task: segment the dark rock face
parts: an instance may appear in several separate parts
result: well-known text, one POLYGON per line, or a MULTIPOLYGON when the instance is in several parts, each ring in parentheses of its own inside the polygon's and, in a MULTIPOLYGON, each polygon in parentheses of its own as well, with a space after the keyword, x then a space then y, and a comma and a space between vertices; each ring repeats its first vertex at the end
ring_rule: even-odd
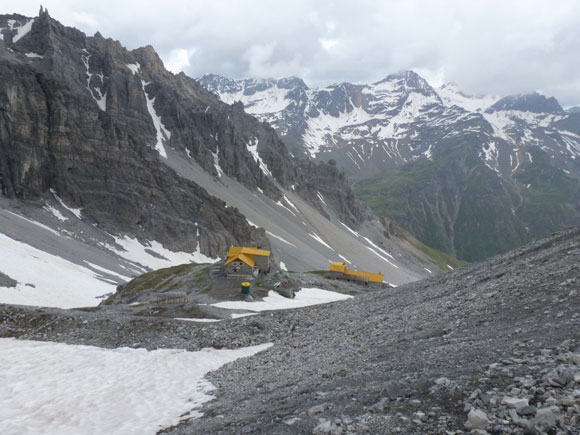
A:
POLYGON ((327 211, 334 211, 341 221, 349 225, 357 226, 358 223, 372 218, 370 211, 361 204, 360 200, 356 197, 351 189, 347 187, 347 180, 344 172, 337 168, 335 161, 331 160, 328 163, 324 162, 315 163, 304 159, 299 167, 300 172, 303 176, 300 183, 295 190, 303 197, 309 200, 323 215, 327 215, 327 211))
POLYGON ((548 98, 537 93, 532 94, 504 97, 488 109, 489 113, 500 110, 515 110, 539 113, 562 113, 563 110, 558 101, 553 97, 548 98))
MULTIPOLYGON (((248 227, 239 212, 226 209, 221 201, 211 197, 195 184, 179 178, 165 165, 160 163, 158 153, 149 146, 155 136, 141 83, 122 62, 133 58, 147 66, 146 77, 151 79, 158 74, 160 83, 169 74, 163 68, 160 60, 150 47, 130 54, 117 43, 100 37, 86 38, 78 31, 61 26, 44 12, 33 23, 30 32, 14 46, 14 54, 1 45, 0 59, 2 123, 0 134, 0 189, 5 196, 31 200, 40 199, 52 188, 74 206, 83 208, 85 215, 112 232, 120 232, 145 238, 154 238, 174 249, 194 250, 198 241, 203 252, 216 257, 232 243, 255 240, 267 243, 264 234, 248 227), (44 58, 28 60, 21 53, 33 49, 44 58), (97 101, 97 95, 103 95, 107 106, 104 111, 97 101)), ((153 92, 156 84, 151 84, 146 91, 153 92)))
POLYGON ((0 272, 0 287, 14 287, 17 285, 17 281, 4 274, 0 272))
MULTIPOLYGON (((241 104, 225 105, 192 79, 182 74, 174 75, 165 69, 161 60, 151 45, 128 52, 119 42, 104 38, 99 34, 89 38, 76 29, 65 27, 50 17, 47 11, 42 10, 34 20, 20 16, 0 16, 4 39, 0 44, 0 192, 8 197, 34 201, 42 199, 51 188, 74 207, 83 208, 84 215, 111 232, 133 235, 146 239, 154 238, 172 249, 193 250, 199 241, 202 252, 211 256, 223 254, 229 244, 249 243, 269 246, 264 233, 249 226, 243 217, 193 183, 182 179, 164 163, 166 149, 170 148, 194 158, 207 172, 218 176, 217 161, 221 170, 253 190, 259 188, 268 196, 276 200, 282 196, 276 184, 284 186, 299 185, 313 175, 303 168, 299 171, 288 151, 271 127, 246 114, 241 104), (271 176, 261 169, 257 155, 267 167, 271 176)), ((344 210, 350 216, 362 216, 363 212, 344 210)))

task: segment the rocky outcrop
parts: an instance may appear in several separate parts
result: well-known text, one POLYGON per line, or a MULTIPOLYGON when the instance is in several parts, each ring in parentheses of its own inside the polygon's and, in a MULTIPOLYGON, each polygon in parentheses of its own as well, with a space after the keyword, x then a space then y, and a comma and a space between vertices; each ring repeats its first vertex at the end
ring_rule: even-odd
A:
MULTIPOLYGON (((88 38, 80 31, 61 25, 42 9, 34 20, 19 15, 1 16, 0 65, 0 190, 4 196, 38 202, 53 190, 70 205, 83 209, 83 215, 108 231, 160 241, 170 248, 192 251, 198 242, 203 253, 213 257, 223 254, 229 244, 269 244, 263 231, 252 228, 238 212, 208 194, 197 185, 180 177, 165 164, 174 152, 195 159, 204 170, 218 177, 220 170, 255 191, 260 190, 275 201, 282 197, 279 187, 300 186, 313 180, 315 168, 298 167, 272 128, 245 113, 242 104, 227 105, 183 73, 175 75, 167 71, 154 49, 149 46, 130 51, 117 42, 97 34, 88 38)), ((353 193, 344 185, 347 195, 333 202, 351 223, 364 214, 362 205, 345 199, 353 193)), ((330 179, 344 183, 344 179, 331 174, 330 179)))
POLYGON ((150 47, 131 55, 117 43, 100 37, 86 38, 77 30, 64 27, 50 18, 47 12, 42 12, 32 25, 30 32, 9 49, 0 43, 0 115, 3 119, 0 134, 0 187, 3 195, 28 200, 37 200, 46 196, 51 188, 70 204, 83 209, 83 215, 111 232, 127 234, 145 239, 153 238, 174 249, 193 251, 198 243, 204 253, 214 257, 224 252, 229 244, 256 241, 267 243, 264 233, 248 226, 242 216, 192 183, 182 179, 160 161, 158 152, 149 146, 155 139, 155 129, 147 109, 147 94, 140 81, 122 62, 137 58, 145 65, 152 65, 145 78, 160 74, 159 81, 168 74, 150 47), (31 49, 42 58, 25 56, 31 49))
POLYGON ((330 212, 335 212, 339 220, 349 225, 356 227, 358 223, 373 218, 370 210, 354 195, 353 191, 349 188, 345 173, 337 167, 335 161, 323 162, 316 163, 308 160, 302 160, 299 169, 301 176, 300 183, 296 185, 295 190, 303 197, 309 200, 322 214, 326 215, 330 212))

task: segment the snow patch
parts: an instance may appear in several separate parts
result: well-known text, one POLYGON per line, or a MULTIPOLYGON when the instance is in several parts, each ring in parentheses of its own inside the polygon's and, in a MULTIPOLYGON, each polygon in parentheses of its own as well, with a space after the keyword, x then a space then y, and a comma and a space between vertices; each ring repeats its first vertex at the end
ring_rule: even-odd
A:
POLYGON ((283 296, 272 290, 268 294, 262 301, 249 302, 243 301, 229 301, 221 302, 211 305, 213 306, 226 309, 242 309, 257 312, 273 310, 280 310, 291 309, 321 304, 344 300, 353 298, 350 296, 339 293, 315 288, 303 288, 295 293, 294 299, 290 299, 283 296))
POLYGON ((138 74, 140 71, 140 65, 137 61, 135 64, 126 64, 126 67, 130 70, 131 70, 133 75, 138 74))
POLYGON ((367 246, 364 246, 378 257, 392 266, 396 268, 400 268, 398 266, 393 263, 388 259, 380 254, 372 248, 367 246))
MULTIPOLYGON (((86 68, 87 82, 87 89, 93 99, 97 104, 100 110, 106 111, 106 97, 107 93, 103 94, 99 87, 95 87, 94 93, 90 85, 93 75, 90 71, 90 67, 89 62, 91 55, 81 55, 81 59, 86 68)), ((100 73, 101 82, 103 85, 103 77, 100 73)))
POLYGON ((266 234, 279 240, 288 245, 293 246, 291 247, 296 247, 294 244, 277 235, 274 234, 269 231, 266 231, 266 234))
POLYGON ((38 58, 42 59, 44 56, 31 52, 27 53, 25 53, 25 56, 29 58, 38 58))
POLYGON ((15 288, 6 288, 0 287, 0 303, 66 308, 97 306, 101 301, 98 297, 116 290, 117 283, 106 283, 99 279, 99 274, 85 267, 70 262, 66 260, 0 234, 0 245, 4 248, 0 250, 0 271, 19 282, 15 288))
POLYGON ((198 240, 196 249, 193 253, 181 252, 174 252, 167 249, 160 243, 156 241, 147 241, 145 245, 140 243, 137 239, 130 238, 129 236, 115 237, 115 242, 124 249, 120 250, 113 246, 107 245, 104 246, 123 258, 150 268, 154 270, 192 262, 199 263, 215 263, 220 258, 211 258, 201 253, 199 245, 199 229, 198 232, 198 240), (149 252, 152 252, 158 255, 153 255, 149 252))
MULTIPOLYGON (((35 20, 35 17, 27 22, 23 25, 17 28, 17 32, 15 36, 13 38, 12 43, 16 43, 17 42, 30 32, 32 25, 35 20)), ((13 26, 12 28, 14 22, 13 21, 11 28, 12 30, 13 26)), ((9 20, 12 21, 14 20, 9 20)))
POLYGON ((334 249, 325 242, 324 241, 322 238, 315 233, 309 233, 308 235, 314 239, 321 244, 325 246, 331 250, 334 251, 334 249))
POLYGON ((50 188, 49 190, 57 201, 59 202, 61 206, 70 212, 79 219, 83 218, 81 213, 82 209, 80 208, 72 208, 66 205, 63 200, 59 197, 54 189, 50 188))
POLYGON ((64 222, 69 220, 69 219, 61 214, 60 211, 50 205, 46 204, 48 205, 43 206, 43 209, 49 212, 59 220, 59 221, 64 222))
POLYGON ((456 105, 470 112, 479 112, 485 110, 496 102, 500 98, 493 96, 470 96, 464 94, 452 84, 446 84, 437 89, 437 92, 441 98, 442 101, 448 106, 456 105))
POLYGON ((367 241, 370 245, 385 255, 389 257, 394 260, 394 257, 389 253, 377 245, 368 238, 363 236, 363 239, 367 241))
POLYGON ((298 213, 300 213, 297 207, 289 200, 287 196, 283 194, 283 198, 286 202, 287 203, 298 213))
POLYGON ((338 256, 344 261, 347 263, 352 265, 352 262, 351 262, 345 257, 339 254, 338 256))
POLYGON ((337 221, 351 233, 355 236, 358 237, 360 237, 359 233, 353 230, 345 224, 340 221, 337 221))
POLYGON ((124 348, 106 349, 90 346, 0 338, 0 407, 2 414, 0 434, 47 433, 69 435, 82 433, 135 435, 156 434, 162 429, 176 425, 181 421, 203 416, 199 409, 204 402, 214 399, 210 392, 216 388, 204 378, 206 374, 240 358, 252 356, 271 347, 271 343, 232 350, 207 348, 196 352, 174 349, 153 350, 124 348))
POLYGON ((163 141, 168 141, 171 136, 170 132, 166 129, 160 118, 155 111, 154 104, 156 97, 150 99, 145 88, 149 84, 142 80, 142 87, 146 101, 148 111, 153 121, 154 126, 156 131, 156 143, 154 147, 159 153, 162 157, 167 158, 167 154, 163 145, 163 141))
POLYGON ((218 319, 200 318, 174 318, 175 320, 188 321, 202 323, 213 323, 221 321, 223 319, 218 319))
POLYGON ((495 171, 499 172, 498 168, 499 162, 498 164, 499 152, 496 146, 496 142, 492 140, 485 144, 484 144, 480 153, 480 156, 483 160, 486 166, 495 171))
MULTIPOLYGON (((255 85, 257 81, 243 81, 238 87, 235 92, 221 92, 218 90, 215 91, 223 102, 230 104, 240 101, 244 104, 246 112, 255 115, 264 115, 279 112, 285 109, 292 101, 286 98, 290 89, 280 88, 275 84, 257 92, 246 92, 246 85, 255 85)), ((261 120, 264 116, 258 116, 261 120)))
POLYGON ((280 201, 277 201, 276 204, 277 205, 283 208, 288 211, 288 212, 294 216, 296 216, 297 215, 293 212, 280 201))
POLYGON ((268 176, 272 176, 272 175, 266 164, 264 163, 262 159, 259 155, 257 149, 259 140, 257 139, 259 138, 254 138, 254 139, 246 144, 247 150, 250 152, 254 159, 256 163, 258 163, 260 168, 265 175, 268 176))
POLYGON ((126 282, 127 282, 133 278, 129 277, 128 277, 115 272, 84 260, 82 261, 87 264, 91 269, 94 269, 105 274, 115 276, 120 279, 126 282))
POLYGON ((224 175, 224 173, 219 164, 219 147, 214 154, 211 150, 210 153, 212 154, 214 162, 214 166, 218 174, 218 178, 221 178, 222 175, 224 175))
POLYGON ((318 191, 317 192, 317 196, 320 201, 326 206, 328 206, 324 199, 323 195, 318 191))
POLYGON ((241 318, 246 317, 255 316, 259 313, 232 313, 231 316, 232 319, 241 318))
POLYGON ((259 228, 258 226, 248 219, 246 218, 247 221, 249 225, 255 227, 255 228, 259 228))

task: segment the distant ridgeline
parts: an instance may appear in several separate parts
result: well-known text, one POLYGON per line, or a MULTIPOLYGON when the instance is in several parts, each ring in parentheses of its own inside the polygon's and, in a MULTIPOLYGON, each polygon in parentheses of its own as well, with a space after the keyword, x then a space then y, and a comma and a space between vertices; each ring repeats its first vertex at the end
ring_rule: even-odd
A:
POLYGON ((467 96, 450 84, 435 89, 413 71, 407 71, 368 85, 338 84, 319 89, 309 89, 301 79, 293 77, 276 80, 233 80, 211 74, 200 77, 199 82, 226 102, 241 101, 248 112, 272 125, 293 154, 317 160, 332 158, 353 179, 355 192, 380 215, 389 217, 426 244, 465 260, 474 261, 502 252, 569 226, 580 224, 580 113, 573 109, 565 112, 555 99, 536 94, 512 96, 503 98, 467 96))

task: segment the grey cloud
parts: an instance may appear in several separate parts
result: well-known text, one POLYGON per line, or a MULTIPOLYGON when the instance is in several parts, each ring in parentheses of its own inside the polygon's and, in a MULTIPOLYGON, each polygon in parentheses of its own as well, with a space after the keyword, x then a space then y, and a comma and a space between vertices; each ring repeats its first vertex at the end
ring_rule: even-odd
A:
MULTIPOLYGON (((194 78, 208 71, 236 78, 259 77, 301 76, 310 86, 321 86, 342 81, 371 82, 403 69, 417 69, 429 79, 455 82, 467 92, 494 94, 524 93, 537 90, 557 97, 564 106, 580 104, 580 4, 573 0, 450 1, 436 0, 361 1, 299 0, 291 2, 273 2, 264 0, 226 1, 201 1, 135 2, 103 0, 99 2, 63 0, 42 0, 52 15, 66 25, 77 27, 89 34, 99 31, 105 36, 119 40, 129 48, 152 44, 170 68, 183 70, 194 78)), ((31 0, 3 0, 3 11, 36 15, 39 3, 31 0)))

